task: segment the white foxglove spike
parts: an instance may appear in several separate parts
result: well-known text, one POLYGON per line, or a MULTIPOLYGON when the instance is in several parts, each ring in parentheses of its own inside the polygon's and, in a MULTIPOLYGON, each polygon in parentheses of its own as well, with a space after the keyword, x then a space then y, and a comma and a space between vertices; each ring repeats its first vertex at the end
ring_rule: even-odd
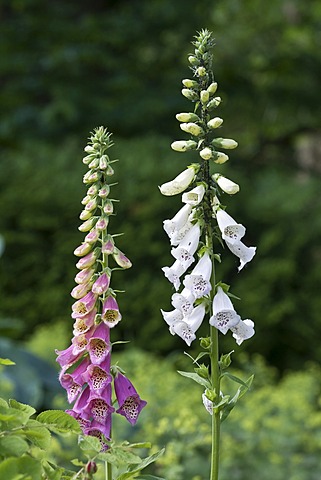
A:
POLYGON ((209 293, 212 287, 211 286, 210 279, 212 271, 212 262, 208 254, 209 253, 205 253, 198 262, 190 274, 186 276, 183 282, 184 286, 191 291, 195 298, 201 298, 209 293))
POLYGON ((186 190, 186 188, 190 185, 193 180, 195 176, 196 171, 194 167, 189 167, 172 180, 172 181, 162 184, 159 188, 162 194, 168 196, 172 196, 181 193, 186 190))
POLYGON ((236 312, 230 299, 221 287, 217 287, 217 292, 213 299, 213 313, 209 321, 210 324, 219 330, 224 334, 232 327, 235 327, 241 320, 240 316, 236 312))
POLYGON ((188 204, 192 206, 196 206, 201 202, 203 198, 205 193, 205 189, 204 185, 198 185, 198 186, 188 192, 183 193, 182 198, 182 202, 188 204))

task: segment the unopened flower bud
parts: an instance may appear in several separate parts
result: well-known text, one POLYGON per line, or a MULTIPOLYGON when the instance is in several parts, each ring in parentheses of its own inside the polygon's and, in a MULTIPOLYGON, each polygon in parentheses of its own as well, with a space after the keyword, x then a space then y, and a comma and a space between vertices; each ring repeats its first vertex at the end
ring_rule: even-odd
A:
POLYGON ((92 245, 88 243, 84 242, 86 243, 84 243, 76 248, 74 251, 74 255, 81 257, 85 255, 91 251, 92 249, 92 245))
POLYGON ((80 259, 77 263, 76 266, 78 269, 86 269, 91 266, 94 265, 99 255, 101 249, 97 248, 95 250, 89 253, 85 256, 80 259))
POLYGON ((95 272, 95 269, 93 268, 86 268, 88 269, 83 269, 79 271, 75 277, 75 282, 79 284, 88 283, 89 281, 92 277, 95 272))
POLYGON ((197 147, 197 143, 196 142, 192 140, 187 140, 189 141, 175 141, 171 144, 171 148, 176 151, 181 152, 183 152, 194 149, 197 147))
POLYGON ((98 240, 100 233, 98 230, 94 229, 88 233, 85 238, 85 242, 93 244, 94 243, 98 240))
POLYGON ((131 267, 132 265, 131 261, 129 260, 123 252, 116 247, 115 246, 114 251, 112 254, 115 261, 119 266, 125 269, 127 269, 131 267))
POLYGON ((104 170, 106 170, 108 166, 108 157, 106 155, 102 155, 102 156, 99 160, 99 169, 104 170))
POLYGON ((88 188, 87 193, 87 195, 89 195, 93 196, 97 194, 98 190, 98 189, 97 185, 92 185, 88 188))
POLYGON ((104 217, 100 217, 97 222, 95 228, 99 231, 107 230, 105 229, 107 228, 109 221, 109 217, 107 216, 102 216, 104 217))
POLYGON ((207 124, 208 127, 213 129, 217 128, 221 126, 223 122, 223 119, 219 117, 214 117, 213 119, 209 120, 209 122, 207 124))
POLYGON ((216 151, 213 158, 215 163, 220 164, 222 164, 229 160, 229 156, 224 153, 219 151, 216 151))
POLYGON ((92 196, 88 195, 87 195, 82 199, 81 203, 82 205, 86 205, 92 198, 92 196))
POLYGON ((191 134, 191 135, 198 136, 204 134, 204 130, 200 126, 195 123, 191 122, 187 123, 182 123, 180 124, 180 128, 184 131, 191 134))
POLYGON ((239 192, 239 185, 232 181, 219 174, 214 174, 212 177, 223 191, 226 193, 231 195, 236 193, 239 192))
POLYGON ((110 191, 110 186, 107 184, 105 185, 101 188, 99 189, 98 196, 102 198, 106 198, 109 195, 110 191))
POLYGON ((97 217, 91 217, 83 223, 78 227, 78 230, 82 232, 86 232, 92 229, 94 226, 97 220, 97 217))
POLYGON ((238 145, 238 144, 235 140, 226 138, 215 138, 212 142, 212 144, 216 147, 227 149, 235 149, 238 145))
POLYGON ((97 197, 96 197, 94 198, 93 198, 86 204, 85 209, 86 210, 90 212, 91 212, 97 208, 97 197))
POLYGON ((89 170, 84 176, 83 179, 83 183, 88 184, 96 182, 100 179, 101 174, 97 171, 93 171, 89 170))
POLYGON ((193 167, 189 167, 182 172, 176 177, 171 181, 163 184, 159 187, 162 194, 168 196, 175 195, 181 193, 186 190, 186 188, 190 185, 194 178, 196 173, 196 169, 193 165, 193 167))
POLYGON ((176 115, 176 119, 181 122, 195 122, 200 120, 200 119, 197 114, 191 113, 179 113, 176 115))
POLYGON ((201 66, 196 69, 196 74, 201 77, 205 76, 206 75, 206 71, 205 67, 201 66))
POLYGON ((183 79, 182 81, 183 85, 187 88, 197 88, 198 86, 198 82, 194 80, 188 79, 183 79))
POLYGON ((102 253, 106 254, 108 255, 113 253, 115 248, 115 244, 113 238, 109 235, 108 234, 107 240, 102 246, 102 253))
POLYGON ((219 106, 222 100, 221 101, 221 97, 214 97, 207 105, 207 109, 210 110, 217 107, 218 106, 219 106))
POLYGON ((87 473, 91 475, 95 474, 97 471, 97 464, 93 461, 89 461, 86 466, 85 468, 86 472, 87 473))
POLYGON ((108 199, 109 200, 106 200, 104 205, 103 208, 103 212, 107 214, 108 215, 112 214, 114 209, 112 201, 108 199))
POLYGON ((192 55, 188 56, 188 58, 189 63, 193 66, 195 66, 199 65, 200 61, 199 60, 196 56, 192 55))
POLYGON ((107 291, 110 283, 110 278, 106 273, 102 273, 94 283, 91 289, 94 294, 101 295, 107 291))
POLYGON ((98 167, 99 163, 99 159, 98 158, 94 158, 89 164, 90 165, 88 165, 90 169, 94 169, 98 167))
POLYGON ((95 150, 93 146, 91 145, 86 145, 86 147, 84 149, 85 152, 90 154, 95 152, 95 150))
POLYGON ((198 100, 198 96, 197 93, 192 90, 184 88, 181 91, 183 95, 184 96, 188 99, 192 101, 194 101, 198 100))
POLYGON ((77 285, 72 289, 71 294, 72 297, 77 300, 83 297, 90 291, 91 287, 91 283, 89 282, 90 283, 85 283, 77 285))
POLYGON ((80 220, 87 220, 89 219, 93 216, 93 212, 87 210, 83 210, 80 214, 79 216, 80 220))
POLYGON ((199 153, 202 159, 203 158, 204 160, 208 160, 212 158, 213 156, 213 152, 211 148, 209 147, 204 147, 199 153))
POLYGON ((95 158, 96 154, 90 154, 86 156, 85 156, 82 161, 83 161, 83 163, 87 165, 95 158))
POLYGON ((202 90, 200 94, 201 103, 206 105, 209 100, 209 92, 206 90, 202 90))
POLYGON ((110 176, 114 175, 114 169, 110 166, 112 165, 108 165, 105 172, 106 174, 106 175, 110 176))
POLYGON ((212 82, 214 83, 211 83, 207 89, 207 90, 211 95, 215 94, 215 93, 217 90, 218 86, 217 82, 212 82))

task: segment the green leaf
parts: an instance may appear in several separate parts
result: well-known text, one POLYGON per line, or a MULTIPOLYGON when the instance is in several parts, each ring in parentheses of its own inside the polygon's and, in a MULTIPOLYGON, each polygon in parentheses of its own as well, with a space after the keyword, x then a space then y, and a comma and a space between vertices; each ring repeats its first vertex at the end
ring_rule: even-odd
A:
POLYGON ((9 406, 16 409, 26 413, 29 417, 33 415, 36 411, 34 408, 26 404, 21 403, 14 399, 9 399, 9 406))
POLYGON ((29 447, 28 443, 20 436, 16 435, 10 435, 0 438, 0 456, 6 457, 7 456, 14 456, 19 457, 23 455, 27 450, 28 452, 29 447))
POLYGON ((37 480, 41 479, 42 468, 40 462, 27 455, 23 455, 20 459, 17 460, 18 464, 19 473, 23 473, 24 477, 22 478, 27 478, 31 480, 37 480))
POLYGON ((128 447, 131 448, 143 448, 150 449, 152 445, 151 444, 150 442, 142 442, 138 443, 128 444, 128 447))
POLYGON ((0 477, 1 479, 10 480, 17 480, 23 476, 18 475, 17 460, 17 458, 9 457, 0 463, 0 477))
POLYGON ((95 437, 86 435, 80 437, 79 441, 79 445, 82 450, 89 453, 94 452, 94 454, 100 453, 101 449, 101 443, 99 439, 95 437))
POLYGON ((114 447, 109 451, 98 454, 97 458, 108 462, 117 466, 127 465, 134 464, 138 464, 142 461, 140 457, 132 453, 128 450, 126 450, 121 447, 114 447))
POLYGON ((29 441, 38 447, 44 450, 48 449, 50 445, 51 441, 51 435, 48 429, 39 422, 35 420, 29 420, 24 431, 24 433, 29 441))
POLYGON ((1 396, 0 399, 0 407, 8 408, 8 404, 1 396))
POLYGON ((29 414, 23 411, 10 407, 6 407, 2 405, 0 407, 0 422, 5 422, 7 425, 7 429, 14 428, 18 426, 24 425, 28 420, 29 418, 29 414))
POLYGON ((178 371, 179 374, 185 377, 189 378, 193 380, 197 383, 207 388, 211 388, 210 382, 201 377, 196 373, 188 372, 178 371))
POLYGON ((221 376, 221 379, 224 376, 229 378, 231 380, 235 382, 240 384, 247 389, 249 388, 248 384, 241 379, 233 375, 228 372, 224 372, 221 376))
POLYGON ((41 413, 37 416, 36 420, 45 425, 49 429, 56 432, 64 433, 68 433, 81 434, 82 432, 79 424, 76 419, 75 419, 68 414, 60 410, 49 410, 41 413))
POLYGON ((14 362, 7 358, 0 358, 0 365, 4 365, 7 366, 11 365, 15 365, 15 362, 14 362))
POLYGON ((129 467, 128 472, 126 472, 119 476, 117 480, 126 480, 131 479, 134 473, 138 473, 149 465, 157 460, 160 456, 164 454, 165 450, 165 448, 161 449, 161 450, 150 456, 145 458, 141 463, 133 467, 129 467))
POLYGON ((141 475, 137 477, 136 476, 137 480, 166 480, 162 477, 157 477, 153 475, 141 475))
POLYGON ((198 361, 199 360, 203 357, 210 354, 208 353, 210 352, 200 352, 195 359, 193 363, 197 363, 198 361))
POLYGON ((231 412, 235 406, 238 400, 247 392, 251 385, 255 375, 251 375, 246 382, 246 386, 240 386, 237 391, 233 397, 224 408, 222 414, 221 418, 221 422, 223 422, 228 416, 231 412))

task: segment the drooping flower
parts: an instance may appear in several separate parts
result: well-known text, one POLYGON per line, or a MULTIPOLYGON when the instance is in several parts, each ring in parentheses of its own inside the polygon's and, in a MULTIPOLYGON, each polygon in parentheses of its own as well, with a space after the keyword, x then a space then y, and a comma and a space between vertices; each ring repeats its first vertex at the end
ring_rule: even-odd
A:
POLYGON ((190 290, 186 288, 184 288, 181 293, 174 293, 172 296, 172 300, 171 302, 174 308, 178 310, 185 316, 189 315, 193 309, 193 304, 195 300, 194 296, 190 290))
POLYGON ((177 247, 172 249, 171 252, 172 256, 181 263, 185 270, 192 264, 194 260, 193 256, 197 249, 199 244, 200 236, 200 228, 198 224, 195 224, 187 233, 177 247))
POLYGON ((219 330, 224 334, 232 327, 234 327, 239 323, 241 319, 239 315, 237 314, 229 297, 223 290, 220 286, 217 288, 217 292, 213 299, 213 314, 209 321, 210 324, 219 330))
POLYGON ((182 264, 179 260, 175 260, 175 261, 171 267, 163 267, 162 269, 164 273, 166 278, 172 283, 176 291, 177 291, 179 287, 181 282, 180 280, 180 276, 185 272, 188 267, 183 265, 182 264))
POLYGON ((187 204, 182 207, 175 215, 171 220, 164 220, 163 225, 163 227, 165 231, 170 238, 183 227, 187 223, 188 219, 189 216, 192 210, 191 206, 187 204))
POLYGON ((191 274, 187 275, 183 281, 184 286, 191 291, 195 298, 200 298, 208 294, 211 290, 211 285, 210 281, 212 270, 212 262, 208 253, 206 252, 200 259, 192 271, 191 274))
POLYGON ((119 310, 118 304, 116 300, 113 296, 109 295, 105 300, 103 304, 102 310, 101 317, 103 321, 108 327, 112 328, 119 323, 122 317, 119 310))
POLYGON ((199 304, 192 310, 190 314, 186 316, 181 320, 174 321, 170 326, 170 331, 173 335, 176 334, 184 340, 189 347, 192 341, 196 339, 195 333, 201 325, 205 315, 205 307, 203 304, 199 304))
POLYGON ((82 298, 76 302, 72 305, 72 318, 84 317, 86 315, 91 312, 94 308, 97 300, 97 296, 92 292, 89 292, 82 298))
POLYGON ((97 278, 92 286, 92 292, 97 295, 101 295, 107 291, 110 283, 110 277, 106 274, 108 273, 104 272, 97 278))
POLYGON ((252 260, 256 252, 256 247, 249 247, 245 246, 243 242, 238 242, 234 243, 226 242, 226 244, 230 251, 236 256, 240 259, 240 264, 237 271, 241 271, 242 269, 246 264, 247 263, 252 260))
POLYGON ((223 176, 220 174, 214 174, 212 177, 223 191, 228 194, 231 195, 235 194, 239 192, 239 185, 223 176))
POLYGON ((191 166, 182 172, 176 177, 172 181, 162 184, 159 188, 163 195, 170 196, 175 195, 181 193, 186 190, 186 189, 194 179, 196 172, 195 166, 191 166))
POLYGON ((116 412, 122 415, 133 425, 137 422, 138 416, 141 411, 145 406, 147 402, 141 399, 139 395, 133 385, 126 376, 119 372, 118 371, 114 379, 114 384, 116 396, 119 407, 116 412))
POLYGON ((231 331, 233 332, 233 337, 235 338, 237 345, 241 345, 243 341, 252 337, 255 333, 254 326, 254 322, 248 319, 247 319, 243 321, 241 320, 235 327, 231 327, 231 331))
POLYGON ((191 190, 182 194, 182 202, 190 205, 194 207, 198 205, 202 200, 204 196, 205 192, 205 188, 203 184, 200 184, 191 190))

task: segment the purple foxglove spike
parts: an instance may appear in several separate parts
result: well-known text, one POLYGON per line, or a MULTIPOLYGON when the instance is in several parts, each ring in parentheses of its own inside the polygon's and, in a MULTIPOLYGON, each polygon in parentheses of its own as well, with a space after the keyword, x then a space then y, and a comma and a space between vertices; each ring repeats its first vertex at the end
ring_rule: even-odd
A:
POLYGON ((95 269, 93 268, 86 268, 88 269, 83 269, 78 272, 74 279, 77 284, 81 284, 88 283, 92 277, 95 272, 95 269))
POLYGON ((58 351, 56 348, 55 352, 57 355, 56 361, 58 362, 61 368, 65 371, 76 362, 81 356, 81 352, 75 353, 74 349, 74 345, 70 345, 67 349, 58 351))
POLYGON ((102 273, 94 283, 92 286, 92 289, 91 289, 94 294, 101 295, 107 291, 110 283, 110 278, 106 273, 102 273))
POLYGON ((74 327, 73 331, 73 335, 76 336, 83 334, 89 331, 90 329, 94 324, 95 318, 97 311, 95 308, 86 315, 85 316, 76 318, 76 319, 73 326, 74 327))
POLYGON ((84 297, 77 301, 72 305, 72 318, 74 318, 83 317, 91 312, 94 308, 96 303, 97 297, 93 292, 88 292, 84 297))
POLYGON ((88 343, 87 349, 89 353, 91 361, 94 365, 100 365, 105 359, 111 350, 110 337, 110 330, 108 326, 103 322, 97 326, 90 339, 88 343))
POLYGON ((113 253, 115 248, 115 244, 114 241, 110 235, 109 234, 107 241, 103 244, 102 249, 102 253, 106 254, 108 255, 113 253))
POLYGON ((117 302, 114 297, 110 296, 108 296, 104 302, 103 306, 102 311, 101 317, 103 321, 108 327, 113 328, 120 321, 122 317, 119 311, 119 308, 117 302))
POLYGON ((73 288, 71 292, 71 296, 75 299, 80 299, 86 295, 91 288, 91 284, 92 285, 89 281, 88 283, 85 283, 77 285, 73 288))
POLYGON ((94 265, 97 259, 97 255, 96 248, 95 250, 89 253, 83 257, 77 262, 76 267, 81 270, 81 269, 85 269, 94 265))
POLYGON ((84 240, 88 243, 91 244, 95 243, 98 240, 100 233, 98 230, 94 229, 87 234, 84 240))
POLYGON ((114 380, 114 386, 117 399, 119 407, 116 412, 122 415, 133 425, 137 422, 138 416, 141 411, 147 403, 146 401, 142 400, 133 385, 127 377, 118 372, 114 380))
POLYGON ((84 242, 86 243, 84 243, 76 248, 74 251, 74 255, 81 257, 83 257, 88 254, 92 250, 93 246, 91 244, 84 242))
POLYGON ((85 382, 83 376, 87 369, 89 364, 89 359, 85 358, 75 369, 72 373, 65 373, 65 370, 62 370, 59 376, 59 380, 62 386, 67 392, 68 402, 71 403, 76 399, 79 393, 80 393, 85 382))
POLYGON ((112 254, 115 261, 119 266, 125 269, 127 269, 131 267, 132 265, 131 261, 129 260, 123 252, 116 247, 115 247, 113 252, 112 254))
POLYGON ((83 379, 87 382, 90 388, 91 392, 95 392, 96 394, 100 395, 107 385, 111 383, 112 379, 110 372, 110 358, 107 356, 98 367, 98 365, 89 365, 86 371, 83 375, 83 379))

